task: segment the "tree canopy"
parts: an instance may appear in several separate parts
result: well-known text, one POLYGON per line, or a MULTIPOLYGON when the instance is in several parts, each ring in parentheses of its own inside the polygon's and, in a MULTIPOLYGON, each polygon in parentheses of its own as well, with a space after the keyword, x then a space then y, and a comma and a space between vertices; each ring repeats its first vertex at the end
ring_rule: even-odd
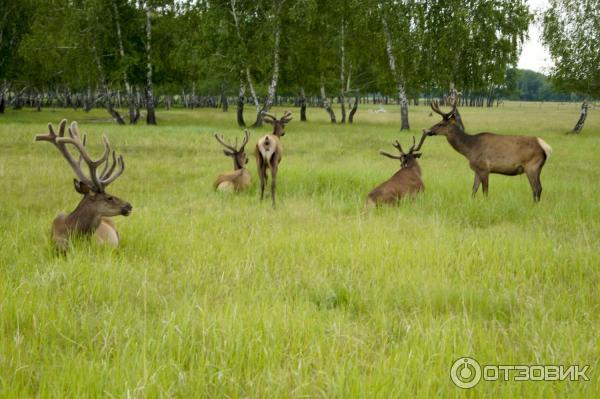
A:
POLYGON ((555 84, 562 89, 583 95, 596 98, 600 97, 600 0, 590 0, 576 1, 570 0, 551 0, 550 6, 543 15, 543 39, 549 50, 555 65, 551 71, 551 77, 555 84))
MULTIPOLYGON (((257 111, 268 109, 276 95, 315 96, 324 101, 338 98, 343 103, 358 93, 378 93, 395 98, 417 98, 423 94, 437 95, 456 84, 466 96, 481 96, 493 99, 503 93, 510 68, 515 66, 532 17, 525 0, 487 1, 483 0, 420 1, 361 0, 146 0, 23 0, 18 2, 10 1, 0 12, 0 82, 14 91, 100 93, 95 98, 109 99, 116 91, 121 92, 132 102, 136 94, 149 101, 154 90, 159 96, 185 93, 236 96, 255 105, 257 111), (390 56, 395 60, 396 72, 390 70, 390 56)), ((565 24, 558 18, 555 30, 565 24)), ((564 43, 552 48, 568 48, 564 43)), ((130 119, 136 113, 130 108, 130 119)))

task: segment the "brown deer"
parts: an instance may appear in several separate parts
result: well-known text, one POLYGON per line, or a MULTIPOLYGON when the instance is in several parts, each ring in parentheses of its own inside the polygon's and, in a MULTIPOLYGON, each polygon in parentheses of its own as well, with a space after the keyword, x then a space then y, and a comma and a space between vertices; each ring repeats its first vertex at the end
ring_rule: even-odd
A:
POLYGON ((127 216, 132 212, 132 207, 129 203, 109 194, 105 190, 107 186, 118 178, 124 170, 125 166, 122 155, 117 156, 112 150, 107 138, 103 135, 104 153, 98 160, 92 160, 85 147, 86 143, 86 136, 84 135, 82 140, 78 132, 77 123, 73 122, 68 130, 70 137, 65 137, 66 120, 62 120, 59 126, 58 136, 54 130, 52 124, 48 124, 49 133, 45 135, 39 135, 35 136, 35 141, 47 141, 53 144, 63 156, 75 173, 74 185, 77 192, 84 196, 74 211, 67 215, 61 214, 53 221, 52 238, 56 246, 60 251, 65 252, 68 246, 69 237, 73 235, 90 236, 94 235, 100 244, 106 243, 113 246, 117 246, 119 242, 119 235, 114 223, 109 217, 120 215, 127 216), (69 143, 80 153, 77 162, 67 147, 69 143), (81 168, 82 159, 87 165, 90 177, 85 175, 81 168), (99 167, 103 168, 98 172, 99 167))
POLYGON ((487 132, 471 135, 466 133, 461 122, 457 120, 456 102, 452 105, 452 110, 448 113, 441 112, 437 101, 432 101, 431 106, 432 110, 442 116, 443 120, 430 128, 423 131, 428 135, 444 135, 452 147, 468 159, 470 167, 475 173, 474 183, 471 196, 475 196, 480 184, 483 186, 483 192, 487 197, 488 191, 488 178, 490 173, 500 174, 513 176, 526 173, 528 177, 533 193, 534 202, 540 201, 542 190, 540 178, 541 169, 552 152, 552 148, 541 138, 530 136, 516 136, 500 135, 487 132))
POLYGON ((392 145, 399 151, 400 155, 393 155, 380 150, 380 154, 390 158, 400 160, 401 168, 388 180, 384 182, 371 191, 368 195, 366 207, 376 206, 382 204, 396 204, 401 198, 413 196, 424 190, 424 185, 421 179, 421 169, 417 161, 422 154, 418 152, 422 146, 427 136, 423 134, 417 147, 415 147, 415 139, 413 135, 413 143, 408 152, 404 152, 398 140, 392 145))
POLYGON ((246 190, 249 186, 251 182, 251 178, 249 173, 245 166, 248 162, 248 159, 245 153, 245 146, 249 139, 249 134, 248 130, 245 130, 245 135, 242 143, 238 150, 237 143, 237 138, 235 145, 231 145, 225 142, 222 135, 215 134, 215 138, 221 145, 225 147, 223 151, 226 156, 233 158, 234 167, 234 171, 225 173, 219 175, 213 184, 215 189, 219 191, 230 192, 232 191, 239 192, 246 190))
POLYGON ((276 207, 276 180, 279 164, 281 161, 283 153, 283 149, 280 138, 285 135, 285 126, 292 120, 292 115, 290 111, 285 111, 283 116, 279 119, 270 114, 263 112, 263 121, 273 125, 273 132, 259 139, 255 151, 255 155, 257 163, 258 174, 260 179, 261 188, 261 201, 263 200, 265 187, 267 180, 267 169, 271 169, 271 190, 272 206, 276 207))

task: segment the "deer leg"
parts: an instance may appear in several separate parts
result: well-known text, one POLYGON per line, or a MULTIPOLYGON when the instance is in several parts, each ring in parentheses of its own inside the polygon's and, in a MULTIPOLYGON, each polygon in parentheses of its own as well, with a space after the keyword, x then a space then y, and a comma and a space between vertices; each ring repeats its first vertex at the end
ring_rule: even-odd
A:
POLYGON ((263 163, 259 163, 258 166, 258 173, 260 181, 260 197, 261 201, 263 200, 265 187, 266 179, 266 165, 263 163))
POLYGON ((474 198, 478 190, 481 180, 478 174, 476 173, 475 172, 474 182, 472 192, 472 197, 474 198))
POLYGON ((275 164, 276 165, 271 165, 271 179, 272 177, 271 186, 271 191, 272 205, 274 209, 276 206, 276 180, 278 168, 279 167, 275 164))
POLYGON ((488 187, 489 177, 489 173, 485 172, 480 176, 480 180, 481 179, 483 193, 486 198, 488 195, 488 187))
POLYGON ((526 172, 532 189, 534 202, 539 202, 541 198, 542 188, 540 178, 541 169, 526 172))

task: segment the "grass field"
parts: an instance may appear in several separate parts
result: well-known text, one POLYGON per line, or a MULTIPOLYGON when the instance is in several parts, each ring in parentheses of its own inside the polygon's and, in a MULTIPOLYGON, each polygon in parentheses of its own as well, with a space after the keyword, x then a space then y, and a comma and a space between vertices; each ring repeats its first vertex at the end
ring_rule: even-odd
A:
MULTIPOLYGON (((394 106, 382 115, 360 108, 355 125, 329 125, 324 110, 308 109, 309 123, 298 123, 297 111, 283 138, 284 156, 278 178, 278 210, 258 201, 256 168, 252 159, 248 166, 254 179, 249 193, 219 196, 210 186, 217 174, 233 167, 211 134, 216 131, 242 138, 232 110, 159 111, 159 126, 117 127, 101 109, 88 114, 71 110, 6 112, 0 123, 0 397, 241 397, 264 398, 293 397, 593 397, 600 392, 600 201, 600 113, 592 111, 581 136, 564 136, 578 118, 578 105, 507 103, 501 108, 460 110, 467 130, 541 136, 555 151, 542 171, 543 201, 534 206, 527 177, 490 176, 490 198, 469 198, 473 177, 466 160, 452 149, 443 137, 428 137, 420 160, 426 192, 416 200, 363 213, 366 193, 397 170, 398 163, 378 155, 378 149, 391 150, 394 138, 408 144, 410 135, 398 131, 399 112, 394 106), (96 155, 100 150, 100 134, 107 133, 114 147, 123 154, 128 168, 109 192, 133 203, 132 216, 115 218, 123 243, 116 251, 77 241, 66 257, 55 257, 49 238, 50 223, 59 212, 71 211, 80 199, 72 187, 73 173, 51 144, 33 142, 33 135, 47 132, 46 122, 58 123, 63 118, 78 121, 96 155), (482 381, 470 391, 457 388, 450 380, 450 366, 461 356, 472 356, 482 364, 590 364, 589 382, 526 382, 482 381)), ((424 107, 411 107, 412 135, 439 121, 424 107)), ((251 144, 269 129, 251 130, 251 144)))

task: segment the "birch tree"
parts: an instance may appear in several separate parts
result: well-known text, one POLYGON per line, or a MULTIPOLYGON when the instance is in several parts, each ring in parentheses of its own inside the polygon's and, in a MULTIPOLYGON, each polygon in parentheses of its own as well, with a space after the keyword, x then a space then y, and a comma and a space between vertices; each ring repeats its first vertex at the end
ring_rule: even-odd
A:
POLYGON ((125 64, 125 54, 123 38, 121 26, 121 20, 119 8, 116 0, 111 0, 114 15, 115 26, 118 48, 121 64, 123 82, 125 86, 128 103, 129 124, 134 124, 137 122, 135 102, 134 100, 133 91, 127 75, 127 70, 125 64))
POLYGON ((392 37, 390 31, 389 26, 384 15, 382 15, 381 20, 385 45, 389 68, 395 83, 398 99, 400 105, 401 123, 401 130, 409 130, 410 128, 408 116, 408 101, 406 93, 406 88, 404 74, 398 68, 396 57, 394 53, 392 37))
POLYGON ((600 0, 573 1, 563 0, 551 0, 549 7, 543 14, 543 41, 548 48, 555 65, 551 70, 552 81, 560 88, 581 94, 585 98, 581 107, 580 116, 571 132, 578 134, 583 129, 588 113, 588 102, 590 98, 600 98, 600 0))
POLYGON ((153 69, 151 53, 152 47, 152 8, 148 1, 142 1, 140 7, 143 11, 145 15, 145 43, 144 41, 146 64, 146 78, 145 87, 146 107, 147 111, 146 120, 147 124, 152 125, 156 125, 155 105, 154 100, 153 83, 152 79, 153 75, 153 69))

